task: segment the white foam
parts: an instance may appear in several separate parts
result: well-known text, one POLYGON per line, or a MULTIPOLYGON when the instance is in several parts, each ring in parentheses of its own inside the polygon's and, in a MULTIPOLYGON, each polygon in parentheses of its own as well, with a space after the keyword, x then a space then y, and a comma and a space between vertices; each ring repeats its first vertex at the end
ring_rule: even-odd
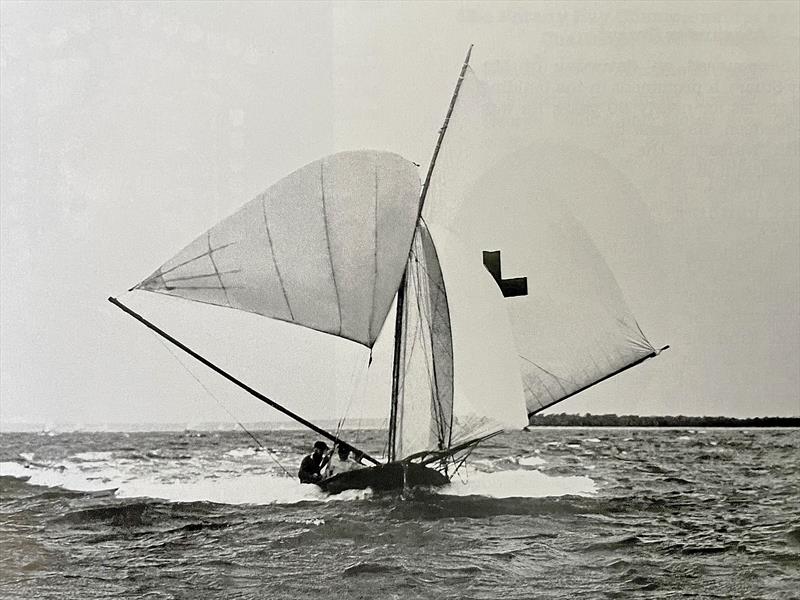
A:
POLYGON ((0 467, 0 475, 22 478, 28 478, 29 484, 47 487, 60 487, 76 491, 98 491, 113 488, 108 479, 100 477, 94 477, 90 480, 80 472, 66 468, 62 469, 50 468, 27 467, 15 462, 1 462, 0 467))
POLYGON ((530 456, 526 457, 520 457, 517 461, 518 464, 524 466, 537 466, 546 463, 546 461, 540 457, 536 456, 530 456))
POLYGON ((90 462, 98 462, 107 461, 112 459, 112 452, 108 451, 91 451, 87 452, 78 453, 72 456, 73 459, 77 459, 81 461, 90 462))
POLYGON ((601 443, 601 440, 598 438, 586 438, 588 439, 583 440, 588 443, 601 443))
POLYGON ((486 472, 470 471, 466 481, 455 480, 449 485, 442 488, 440 493, 459 496, 478 495, 498 498, 527 497, 531 498, 576 495, 586 496, 594 494, 597 489, 595 483, 590 478, 581 476, 559 477, 551 477, 536 470, 513 470, 511 471, 486 472))
MULTIPOLYGON (((10 462, 0 462, 0 474, 28 479, 29 484, 87 492, 114 489, 119 498, 147 497, 176 502, 204 501, 228 504, 291 504, 308 501, 321 502, 357 500, 371 497, 371 490, 350 490, 330 497, 314 485, 303 485, 293 477, 267 473, 245 473, 218 470, 211 465, 189 467, 186 463, 155 466, 134 461, 121 460, 110 464, 99 464, 95 462, 72 462, 46 467, 10 462)), ((475 495, 499 498, 520 497, 549 497, 567 495, 591 495, 597 491, 593 480, 582 476, 552 477, 535 470, 512 466, 510 470, 498 471, 486 470, 504 461, 491 461, 492 464, 469 466, 464 482, 458 479, 441 489, 441 493, 460 496, 475 495)), ((512 460, 522 467, 533 467, 547 462, 537 456, 526 456, 512 460)), ((99 454, 84 453, 97 458, 99 454)))
POLYGON ((244 448, 238 448, 227 451, 224 455, 239 458, 256 455, 257 452, 255 448, 249 447, 244 448))
POLYGON ((148 497, 177 502, 205 501, 228 504, 291 504, 306 501, 344 501, 368 498, 371 494, 370 490, 352 490, 333 496, 327 495, 316 486, 302 484, 294 478, 266 474, 217 477, 204 477, 188 481, 174 481, 167 472, 142 477, 112 468, 100 470, 82 470, 76 465, 68 465, 63 468, 50 468, 28 467, 16 462, 1 462, 0 475, 27 479, 30 484, 48 487, 59 487, 75 491, 95 491, 116 489, 115 495, 121 498, 148 497))
POLYGON ((318 486, 302 484, 295 478, 267 475, 248 475, 244 476, 198 480, 191 482, 161 482, 150 479, 138 479, 120 487, 117 493, 118 497, 148 497, 180 502, 204 501, 227 504, 291 504, 306 501, 345 501, 365 498, 371 495, 370 491, 351 490, 334 496, 326 495, 318 486))
POLYGON ((34 453, 20 453, 19 456, 23 459, 27 461, 32 461, 34 457, 34 453))

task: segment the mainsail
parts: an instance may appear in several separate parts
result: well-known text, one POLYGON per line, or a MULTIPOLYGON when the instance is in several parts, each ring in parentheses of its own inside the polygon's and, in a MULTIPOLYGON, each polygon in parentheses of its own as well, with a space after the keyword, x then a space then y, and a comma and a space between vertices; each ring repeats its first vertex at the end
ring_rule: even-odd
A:
POLYGON ((400 283, 415 227, 420 184, 415 165, 395 154, 373 151, 355 151, 336 154, 314 162, 284 178, 199 237, 134 288, 255 313, 346 338, 372 348, 400 283))

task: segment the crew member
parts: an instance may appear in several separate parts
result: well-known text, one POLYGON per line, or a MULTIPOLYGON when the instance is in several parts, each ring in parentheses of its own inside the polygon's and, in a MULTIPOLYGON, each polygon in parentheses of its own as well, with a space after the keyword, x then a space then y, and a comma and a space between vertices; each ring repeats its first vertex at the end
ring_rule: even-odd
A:
POLYGON ((329 476, 364 467, 360 463, 361 457, 360 453, 356 453, 356 460, 349 460, 351 449, 346 445, 343 444, 338 446, 337 457, 329 462, 326 475, 329 476))
POLYGON ((326 453, 328 449, 327 443, 318 440, 314 445, 312 454, 306 456, 302 461, 299 469, 298 476, 301 483, 313 483, 318 482, 321 478, 321 470, 327 464, 329 457, 326 453))

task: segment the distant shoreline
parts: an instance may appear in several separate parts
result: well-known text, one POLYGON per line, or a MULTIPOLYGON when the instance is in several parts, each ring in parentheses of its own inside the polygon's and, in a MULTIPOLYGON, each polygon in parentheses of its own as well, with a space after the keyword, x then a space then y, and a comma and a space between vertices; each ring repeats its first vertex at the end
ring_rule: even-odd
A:
MULTIPOLYGON (((583 427, 587 428, 602 427, 625 428, 765 428, 800 428, 800 417, 764 417, 738 418, 718 416, 710 417, 682 416, 645 416, 608 414, 602 415, 583 414, 585 415, 563 414, 534 415, 528 428, 554 427, 583 427)), ((221 432, 235 430, 239 427, 234 423, 220 422, 203 423, 128 423, 82 424, 0 423, 0 433, 30 432, 63 433, 80 432, 93 433, 114 432, 125 433, 148 432, 221 432)), ((248 423, 243 424, 251 431, 306 430, 303 426, 293 422, 279 421, 248 423)), ((365 419, 358 423, 346 423, 343 429, 386 430, 385 419, 365 419)), ((337 429, 337 422, 319 421, 319 425, 332 431, 337 429)))
POLYGON ((586 414, 582 415, 562 414, 534 415, 530 420, 530 427, 571 426, 594 427, 665 427, 676 428, 694 427, 701 428, 724 427, 754 428, 763 427, 788 427, 793 428, 800 427, 800 417, 766 417, 738 418, 719 416, 646 416, 609 414, 599 415, 586 414))

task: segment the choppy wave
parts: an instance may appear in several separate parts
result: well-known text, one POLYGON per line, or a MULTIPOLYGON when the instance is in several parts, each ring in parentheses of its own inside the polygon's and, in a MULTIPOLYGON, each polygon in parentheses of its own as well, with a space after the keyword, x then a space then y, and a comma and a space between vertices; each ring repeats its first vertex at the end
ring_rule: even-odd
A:
MULTIPOLYGON (((51 467, 10 461, 0 463, 0 475, 24 479, 33 485, 88 492, 113 491, 118 498, 134 498, 145 497, 176 502, 211 502, 225 504, 288 504, 313 501, 321 502, 359 500, 369 497, 372 491, 349 491, 331 497, 313 485, 303 485, 294 477, 264 473, 232 473, 223 469, 215 473, 201 473, 199 462, 194 464, 194 472, 156 467, 145 470, 132 468, 129 458, 114 461, 111 452, 88 452, 72 455, 77 462, 67 461, 51 467)), ((507 459, 481 461, 481 469, 469 469, 458 473, 451 484, 435 491, 440 494, 459 496, 478 495, 493 498, 527 497, 536 498, 551 496, 594 494, 596 485, 587 477, 548 476, 537 470, 517 468, 544 464, 539 457, 527 457, 515 462, 507 459), (510 470, 485 470, 501 468, 508 463, 514 468, 510 470)), ((224 453, 237 458, 252 457, 257 454, 237 449, 224 453)))
MULTIPOLYGON (((701 586, 704 597, 792 598, 800 572, 800 507, 795 503, 800 431, 771 431, 591 430, 572 429, 512 433, 476 450, 467 468, 445 488, 390 495, 354 492, 328 497, 314 486, 300 485, 291 474, 313 439, 299 432, 264 433, 273 451, 255 451, 241 435, 228 432, 193 436, 184 433, 0 435, 0 547, 0 582, 3 598, 164 597, 310 598, 315 597, 503 598, 509 600, 538 597, 566 600, 576 597, 681 597, 701 586)), ((366 450, 379 456, 384 438, 361 433, 366 450)))

